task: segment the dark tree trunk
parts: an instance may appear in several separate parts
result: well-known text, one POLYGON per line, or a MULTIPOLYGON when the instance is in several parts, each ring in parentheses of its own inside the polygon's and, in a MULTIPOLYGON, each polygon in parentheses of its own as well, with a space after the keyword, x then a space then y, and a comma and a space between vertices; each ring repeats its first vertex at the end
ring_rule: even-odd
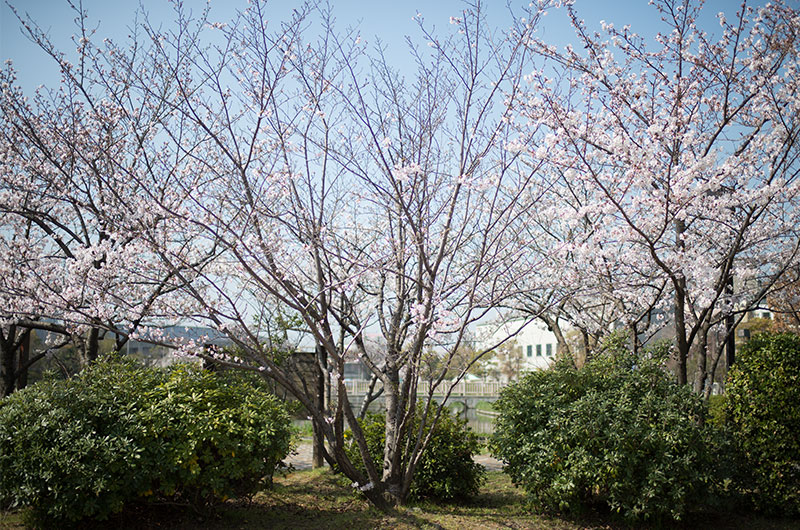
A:
POLYGON ((554 334, 557 342, 557 353, 563 356, 566 355, 572 355, 571 351, 562 330, 561 329, 558 320, 547 315, 542 315, 541 318, 545 323, 550 331, 554 334))
POLYGON ((695 382, 695 391, 700 394, 704 395, 706 385, 710 385, 708 378, 708 345, 709 323, 707 320, 702 326, 700 330, 697 352, 698 357, 696 381, 695 382))
POLYGON ((390 504, 401 504, 403 500, 403 476, 401 462, 403 443, 403 430, 400 421, 405 411, 403 402, 400 393, 400 382, 398 370, 391 365, 387 371, 388 387, 384 386, 385 403, 386 407, 385 438, 383 470, 383 480, 386 486, 387 499, 390 504))
POLYGON ((82 367, 86 366, 97 359, 99 352, 99 342, 100 338, 99 333, 99 328, 92 327, 89 331, 84 341, 84 349, 82 363, 82 367))
MULTIPOLYGON (((687 340, 686 321, 686 280, 682 272, 672 276, 673 285, 675 290, 674 305, 675 331, 678 358, 677 361, 677 379, 679 384, 683 385, 687 384, 687 362, 689 350, 689 345, 687 340)), ((675 220, 675 246, 680 251, 685 250, 685 243, 683 239, 683 235, 685 231, 685 226, 683 220, 675 220)), ((674 163, 677 164, 678 150, 677 144, 673 151, 674 163)))
MULTIPOLYGON (((315 405, 320 412, 325 416, 325 381, 327 362, 327 352, 323 346, 317 344, 316 348, 317 362, 316 366, 315 397, 315 405)), ((324 447, 324 435, 321 428, 314 421, 313 426, 312 461, 312 468, 318 468, 324 465, 325 448, 324 447)))
POLYGON ((677 347, 677 380, 679 384, 683 385, 687 384, 687 362, 689 346, 687 342, 685 314, 685 298, 684 291, 679 288, 676 289, 674 310, 675 316, 675 331, 677 347))
POLYGON ((578 366, 584 365, 590 360, 591 356, 591 347, 589 333, 584 327, 580 329, 583 348, 583 364, 578 366))
POLYGON ((0 328, 0 397, 6 397, 14 392, 16 379, 15 369, 17 364, 17 350, 14 345, 14 338, 16 334, 16 326, 11 325, 6 333, 0 328))
POLYGON ((20 390, 26 387, 28 382, 28 370, 27 366, 30 360, 32 341, 32 329, 26 329, 21 338, 19 350, 18 366, 16 372, 16 389, 20 390))
MULTIPOLYGON (((726 345, 725 349, 726 353, 726 369, 729 370, 733 365, 735 361, 735 320, 732 310, 726 317, 726 345)), ((732 275, 729 275, 726 286, 726 291, 729 295, 733 296, 733 279, 732 275)))
POLYGON ((636 356, 638 356, 640 352, 642 346, 641 341, 639 337, 639 333, 637 324, 638 323, 634 322, 630 324, 630 329, 632 345, 633 353, 636 356))

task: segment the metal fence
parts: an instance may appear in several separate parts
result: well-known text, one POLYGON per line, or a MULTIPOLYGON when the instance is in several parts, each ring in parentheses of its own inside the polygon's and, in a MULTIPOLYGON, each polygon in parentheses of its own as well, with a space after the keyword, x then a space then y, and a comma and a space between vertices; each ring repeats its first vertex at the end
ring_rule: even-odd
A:
MULTIPOLYGON (((506 383, 481 381, 461 381, 452 388, 451 396, 497 396, 506 383)), ((369 388, 369 381, 354 380, 344 382, 348 395, 352 396, 365 395, 369 388)), ((434 390, 433 395, 444 395, 452 384, 447 382, 441 382, 434 390)), ((417 395, 428 395, 430 390, 430 382, 420 382, 417 391, 417 395)), ((381 383, 378 382, 375 389, 380 388, 381 383)))

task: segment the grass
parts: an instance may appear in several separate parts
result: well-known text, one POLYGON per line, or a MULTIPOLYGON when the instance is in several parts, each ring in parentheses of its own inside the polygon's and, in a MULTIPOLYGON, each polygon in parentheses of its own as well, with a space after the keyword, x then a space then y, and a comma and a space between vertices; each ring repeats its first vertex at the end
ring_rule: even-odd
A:
MULTIPOLYGON (((179 530, 200 528, 217 530, 269 528, 274 529, 398 529, 402 530, 454 528, 466 529, 525 528, 563 529, 584 528, 571 523, 526 512, 521 494, 504 474, 498 472, 490 473, 479 499, 468 503, 441 504, 426 502, 400 507, 392 514, 385 514, 374 508, 347 485, 345 479, 326 470, 296 471, 284 477, 276 477, 273 489, 259 493, 250 501, 229 501, 217 507, 212 515, 201 516, 182 507, 168 506, 142 506, 129 509, 109 520, 94 524, 82 524, 81 529, 117 528, 131 530, 136 529, 169 528, 179 530)), ((0 528, 23 529, 23 513, 0 514, 0 528)))
POLYGON ((494 406, 494 402, 481 401, 477 403, 475 409, 481 411, 496 412, 494 406))
MULTIPOLYGON (((163 528, 186 530, 199 528, 215 530, 268 528, 315 529, 451 529, 466 530, 511 528, 518 529, 571 530, 581 528, 613 529, 625 527, 612 523, 603 515, 593 514, 578 520, 536 514, 527 509, 523 493, 502 472, 490 472, 479 496, 472 501, 452 503, 419 502, 398 508, 394 513, 385 514, 372 507, 349 487, 344 479, 326 470, 297 471, 284 477, 277 477, 272 490, 259 493, 250 500, 229 501, 217 507, 212 513, 203 515, 178 506, 150 505, 133 507, 109 520, 92 524, 81 524, 79 528, 88 530, 114 528, 129 530, 163 528)), ((757 530, 797 528, 798 521, 774 520, 743 514, 700 514, 693 517, 676 528, 752 528, 757 530)), ((24 528, 22 512, 0 512, 0 528, 15 530, 24 528)))
POLYGON ((488 421, 493 423, 495 419, 499 416, 499 412, 495 410, 493 402, 482 402, 477 403, 475 408, 478 418, 483 421, 488 421))
POLYGON ((459 401, 454 401, 456 402, 448 403, 447 408, 453 413, 458 414, 462 414, 465 412, 465 408, 466 408, 464 403, 459 401))
POLYGON ((17 511, 7 512, 0 510, 0 529, 20 529, 25 528, 23 521, 23 512, 17 511))

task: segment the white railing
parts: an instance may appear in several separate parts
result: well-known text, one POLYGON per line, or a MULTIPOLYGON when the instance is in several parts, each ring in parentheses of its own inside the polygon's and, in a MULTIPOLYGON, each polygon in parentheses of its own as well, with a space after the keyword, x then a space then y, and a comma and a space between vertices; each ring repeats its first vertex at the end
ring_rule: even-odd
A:
MULTIPOLYGON (((347 394, 351 396, 358 395, 364 395, 368 392, 370 381, 365 381, 357 380, 355 381, 345 381, 344 383, 347 390, 347 394)), ((380 382, 375 385, 379 388, 380 382)))
MULTIPOLYGON (((497 396, 506 383, 479 381, 461 381, 454 386, 450 396, 497 396)), ((352 396, 365 395, 369 388, 369 381, 346 381, 344 382, 348 395, 352 396)), ((444 395, 450 387, 452 383, 442 382, 434 390, 433 395, 444 395)), ((420 382, 417 391, 417 395, 424 396, 429 394, 430 388, 430 382, 420 382)), ((382 385, 379 381, 376 385, 376 390, 382 385)))

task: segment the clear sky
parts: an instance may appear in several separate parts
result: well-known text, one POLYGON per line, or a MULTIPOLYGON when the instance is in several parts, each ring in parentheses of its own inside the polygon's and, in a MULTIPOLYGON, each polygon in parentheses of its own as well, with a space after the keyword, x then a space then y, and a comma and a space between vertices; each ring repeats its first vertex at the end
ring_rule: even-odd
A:
MULTIPOLYGON (((449 16, 457 16, 465 6, 462 2, 454 0, 330 0, 339 27, 358 26, 364 39, 374 42, 378 36, 388 48, 388 55, 401 71, 411 64, 406 52, 405 36, 418 37, 420 32, 412 19, 417 12, 422 13, 426 23, 440 27, 449 24, 449 16)), ((20 32, 19 22, 4 2, 0 7, 0 60, 12 59, 22 87, 28 92, 40 84, 51 85, 58 81, 56 65, 20 32)), ((658 12, 644 0, 576 0, 577 9, 590 26, 596 26, 601 19, 619 26, 630 24, 635 32, 651 36, 660 26, 658 12)), ((74 15, 65 0, 9 0, 21 14, 29 13, 61 49, 74 50, 69 38, 77 29, 73 23, 74 15)), ((100 39, 108 37, 118 41, 124 41, 138 5, 138 0, 83 0, 83 6, 89 15, 89 26, 98 28, 96 34, 100 39)), ((557 13, 544 19, 539 33, 554 44, 561 46, 572 40, 572 33, 564 17, 557 13)), ((709 33, 720 33, 715 14, 723 10, 731 16, 739 6, 738 0, 708 0, 701 23, 709 33)), ((225 22, 231 19, 236 10, 246 6, 246 0, 211 0, 211 20, 225 22)), ((152 21, 168 23, 173 18, 170 3, 166 0, 141 0, 152 21)), ((507 27, 509 18, 505 0, 488 0, 484 2, 488 10, 490 23, 499 27, 507 27)), ((299 1, 278 0, 267 3, 274 20, 285 20, 299 1)), ((205 2, 200 0, 185 0, 184 5, 198 11, 203 9, 205 2)), ((512 5, 525 5, 519 0, 511 0, 512 5)), ((789 0, 799 5, 800 0, 789 0)))

